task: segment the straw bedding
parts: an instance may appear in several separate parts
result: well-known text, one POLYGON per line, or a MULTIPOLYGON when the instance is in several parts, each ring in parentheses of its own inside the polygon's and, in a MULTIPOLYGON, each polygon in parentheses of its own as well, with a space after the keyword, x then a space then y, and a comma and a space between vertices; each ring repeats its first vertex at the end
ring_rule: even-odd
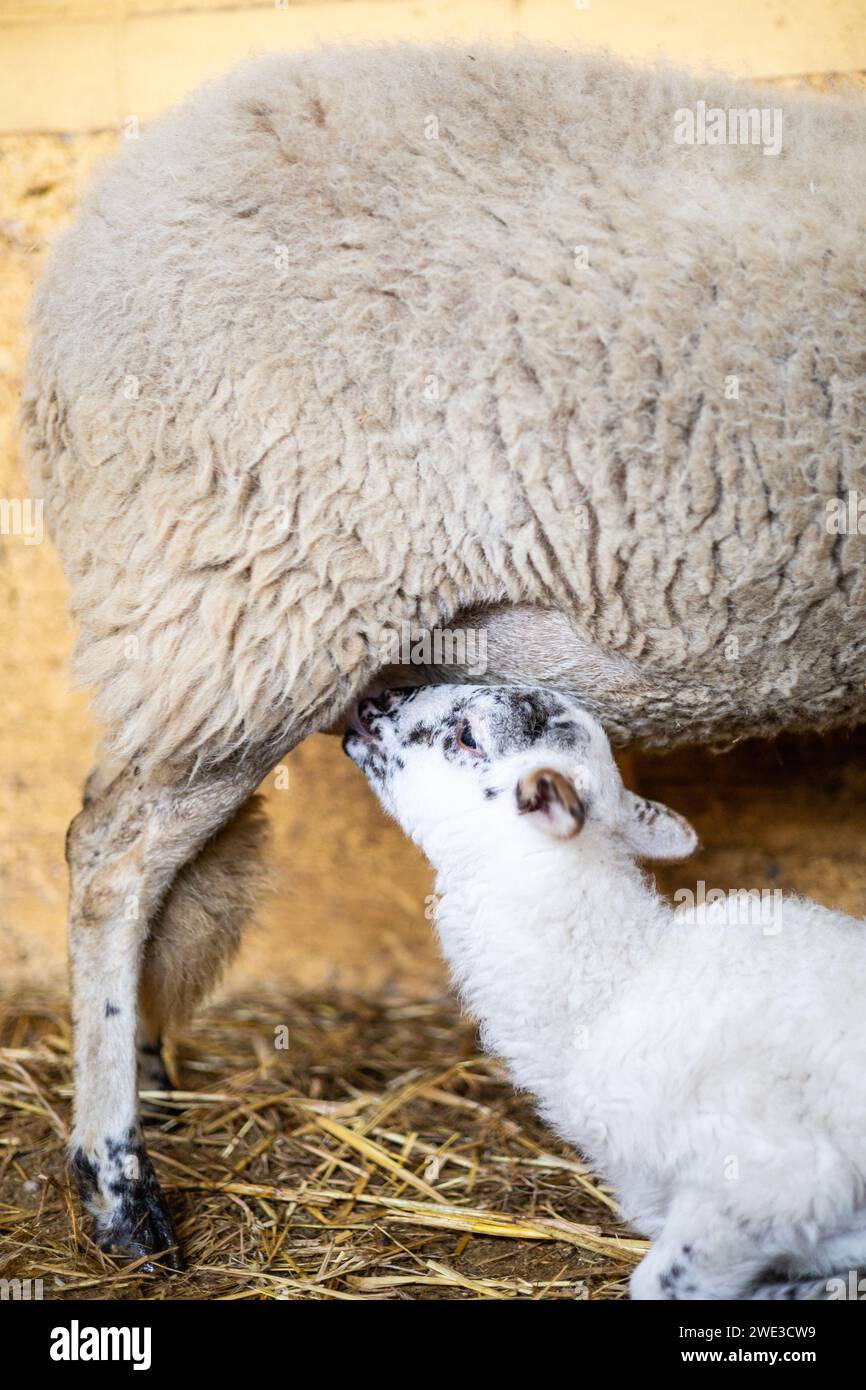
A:
POLYGON ((169 1277, 118 1264, 94 1248, 80 1222, 63 1170, 71 1091, 70 1030, 64 1002, 37 994, 0 1003, 0 1278, 42 1279, 45 1299, 601 1299, 624 1298, 629 1274, 646 1247, 620 1224, 613 1195, 535 1118, 531 1102, 515 1095, 497 1063, 478 1054, 472 1027, 447 1002, 386 1004, 350 997, 231 999, 209 1009, 178 1041, 173 1061, 179 1090, 159 1099, 168 1112, 150 1132, 150 1150, 175 1215, 188 1260, 188 1272, 169 1277))

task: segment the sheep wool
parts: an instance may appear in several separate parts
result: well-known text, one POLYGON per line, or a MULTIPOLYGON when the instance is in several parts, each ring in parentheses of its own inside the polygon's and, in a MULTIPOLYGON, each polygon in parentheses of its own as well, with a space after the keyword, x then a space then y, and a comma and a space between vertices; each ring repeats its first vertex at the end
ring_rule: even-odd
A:
POLYGON ((496 614, 556 615, 556 682, 587 701, 614 737, 658 745, 853 722, 866 708, 863 537, 833 513, 866 487, 866 178, 866 109, 859 100, 754 88, 541 47, 343 47, 257 59, 203 89, 125 148, 96 181, 72 229, 61 238, 35 300, 23 422, 30 472, 69 580, 78 680, 94 689, 113 755, 154 775, 163 767, 220 766, 249 746, 282 749, 333 720, 375 673, 382 633, 466 621, 491 625, 489 681, 549 677, 514 658, 524 642, 496 641, 496 614), (747 144, 738 111, 760 115, 747 144))

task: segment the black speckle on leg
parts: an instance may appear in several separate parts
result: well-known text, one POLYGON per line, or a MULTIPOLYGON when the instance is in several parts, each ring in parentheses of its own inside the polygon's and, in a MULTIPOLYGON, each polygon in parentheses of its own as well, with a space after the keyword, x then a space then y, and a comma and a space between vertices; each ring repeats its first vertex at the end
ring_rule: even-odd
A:
POLYGON ((106 1001, 104 1013, 106 1018, 110 1018, 118 1016, 120 1013, 120 1009, 111 1001, 106 1001))
POLYGON ((678 1301, 683 1295, 688 1296, 696 1291, 694 1282, 688 1278, 689 1272, 689 1261, 687 1252, 691 1251, 691 1246, 682 1248, 683 1254, 686 1258, 684 1262, 677 1260, 673 1261, 668 1268, 660 1274, 658 1280, 661 1291, 672 1301, 678 1301))
POLYGON ((68 1170, 78 1192, 85 1203, 91 1200, 97 1195, 99 1186, 96 1166, 89 1160, 80 1148, 75 1150, 69 1155, 68 1170))

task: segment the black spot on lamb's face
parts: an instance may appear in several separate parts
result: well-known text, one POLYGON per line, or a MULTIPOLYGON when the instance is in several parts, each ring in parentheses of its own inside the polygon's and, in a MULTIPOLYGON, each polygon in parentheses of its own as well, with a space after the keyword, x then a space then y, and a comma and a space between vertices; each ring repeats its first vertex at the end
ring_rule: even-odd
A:
POLYGON ((583 749, 588 741, 588 730, 575 716, 573 708, 554 692, 543 689, 522 690, 499 687, 491 691, 495 704, 490 720, 495 737, 497 753, 502 756, 526 751, 537 746, 550 750, 561 749, 583 749))

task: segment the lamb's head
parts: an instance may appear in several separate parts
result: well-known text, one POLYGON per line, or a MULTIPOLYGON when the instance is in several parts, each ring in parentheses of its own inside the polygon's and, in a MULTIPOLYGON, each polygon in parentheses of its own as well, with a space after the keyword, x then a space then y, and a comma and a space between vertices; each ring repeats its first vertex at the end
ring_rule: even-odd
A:
POLYGON ((428 851, 451 828, 456 837, 469 832, 480 850, 486 840, 501 853, 506 844, 525 836, 537 847, 539 834, 565 841, 580 836, 581 844, 607 837, 625 844, 636 857, 672 862, 687 858, 699 844, 693 828, 681 817, 661 804, 637 797, 624 788, 607 739, 600 725, 573 699, 544 688, 455 685, 388 690, 358 702, 343 748, 364 772, 383 804, 409 835, 428 851))

